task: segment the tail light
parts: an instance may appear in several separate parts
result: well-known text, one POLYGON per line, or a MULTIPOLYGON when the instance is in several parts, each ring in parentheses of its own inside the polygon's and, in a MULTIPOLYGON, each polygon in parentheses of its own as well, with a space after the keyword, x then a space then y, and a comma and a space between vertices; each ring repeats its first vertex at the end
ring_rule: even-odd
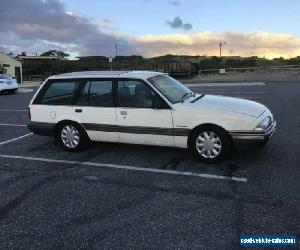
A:
POLYGON ((29 120, 31 120, 31 111, 29 106, 28 108, 28 112, 29 120))

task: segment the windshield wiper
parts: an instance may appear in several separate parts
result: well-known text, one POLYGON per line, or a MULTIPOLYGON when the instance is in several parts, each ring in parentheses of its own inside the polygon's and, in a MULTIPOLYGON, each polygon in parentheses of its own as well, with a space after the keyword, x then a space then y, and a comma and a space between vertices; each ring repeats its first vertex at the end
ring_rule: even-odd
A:
POLYGON ((194 94, 192 91, 190 92, 188 92, 183 95, 180 99, 180 102, 183 102, 184 101, 186 96, 188 95, 193 96, 194 94))
POLYGON ((205 94, 201 94, 203 95, 200 95, 190 102, 190 103, 194 103, 200 99, 205 96, 205 94))

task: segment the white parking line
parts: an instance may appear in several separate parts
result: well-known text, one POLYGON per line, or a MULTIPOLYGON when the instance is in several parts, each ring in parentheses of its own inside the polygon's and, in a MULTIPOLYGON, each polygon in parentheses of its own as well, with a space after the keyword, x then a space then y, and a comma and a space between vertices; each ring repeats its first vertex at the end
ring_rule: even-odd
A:
POLYGON ((224 86, 263 86, 267 85, 263 82, 217 82, 213 83, 213 82, 211 83, 190 83, 184 84, 188 87, 200 87, 204 86, 207 87, 224 86))
POLYGON ((20 110, 6 109, 0 109, 0 112, 26 112, 29 110, 20 110))
POLYGON ((26 134, 22 136, 5 141, 1 142, 0 141, 0 146, 13 142, 24 138, 29 136, 33 135, 33 133, 30 133, 26 134))
POLYGON ((18 93, 27 93, 34 92, 34 89, 21 88, 23 89, 18 89, 18 93))
POLYGON ((259 96, 230 96, 233 97, 244 99, 264 99, 267 97, 259 96))
POLYGON ((0 126, 6 126, 21 127, 27 127, 27 125, 23 124, 12 124, 4 123, 0 123, 0 126))
POLYGON ((234 94, 264 94, 267 92, 258 92, 260 91, 255 92, 251 91, 227 91, 229 90, 225 91, 218 91, 210 90, 210 93, 219 93, 234 94))
POLYGON ((236 98, 249 99, 255 98, 254 99, 258 98, 256 99, 264 99, 267 97, 265 96, 256 96, 242 95, 224 94, 219 93, 214 95, 219 96, 232 97, 236 98))
POLYGON ((190 172, 186 172, 171 170, 167 170, 151 168, 138 167, 122 165, 112 164, 99 163, 89 162, 71 161, 65 160, 59 160, 44 158, 29 157, 16 155, 10 155, 0 154, 0 158, 15 159, 20 159, 24 160, 44 162, 51 163, 57 163, 73 165, 77 165, 90 166, 110 168, 119 169, 124 169, 128 170, 148 172, 168 174, 175 175, 198 177, 203 178, 216 179, 233 181, 240 182, 247 182, 247 178, 239 177, 224 176, 220 175, 208 174, 190 172))

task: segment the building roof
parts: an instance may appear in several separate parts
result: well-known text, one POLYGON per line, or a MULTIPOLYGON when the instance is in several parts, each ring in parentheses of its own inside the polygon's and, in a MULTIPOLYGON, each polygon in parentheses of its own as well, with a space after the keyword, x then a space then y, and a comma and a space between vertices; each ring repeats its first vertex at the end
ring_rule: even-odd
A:
POLYGON ((21 60, 25 60, 23 59, 30 60, 66 60, 68 59, 56 56, 19 56, 18 58, 21 60))
POLYGON ((0 64, 12 64, 12 62, 15 66, 16 64, 20 66, 21 66, 21 62, 20 62, 14 58, 10 56, 5 53, 0 51, 0 64))
POLYGON ((50 77, 50 79, 65 78, 92 78, 96 77, 113 78, 118 78, 122 77, 126 78, 130 78, 145 79, 159 75, 166 74, 161 72, 143 71, 82 71, 80 72, 74 72, 57 75, 50 77))
POLYGON ((108 60, 109 57, 103 56, 77 56, 79 57, 75 57, 81 60, 84 59, 103 59, 108 60))

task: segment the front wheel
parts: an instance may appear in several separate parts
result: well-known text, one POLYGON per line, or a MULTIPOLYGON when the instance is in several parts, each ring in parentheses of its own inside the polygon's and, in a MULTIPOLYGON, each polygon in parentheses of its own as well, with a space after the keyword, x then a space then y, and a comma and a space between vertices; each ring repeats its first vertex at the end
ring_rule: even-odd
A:
POLYGON ((189 147, 192 151, 195 156, 201 161, 208 163, 216 163, 222 160, 230 153, 232 145, 231 144, 231 140, 229 136, 223 129, 216 126, 204 126, 195 130, 191 137, 189 141, 189 147))
POLYGON ((65 123, 61 125, 60 125, 57 131, 57 138, 59 141, 61 146, 67 151, 72 152, 76 152, 81 150, 86 146, 88 142, 88 138, 84 131, 78 124, 72 123, 65 123))

